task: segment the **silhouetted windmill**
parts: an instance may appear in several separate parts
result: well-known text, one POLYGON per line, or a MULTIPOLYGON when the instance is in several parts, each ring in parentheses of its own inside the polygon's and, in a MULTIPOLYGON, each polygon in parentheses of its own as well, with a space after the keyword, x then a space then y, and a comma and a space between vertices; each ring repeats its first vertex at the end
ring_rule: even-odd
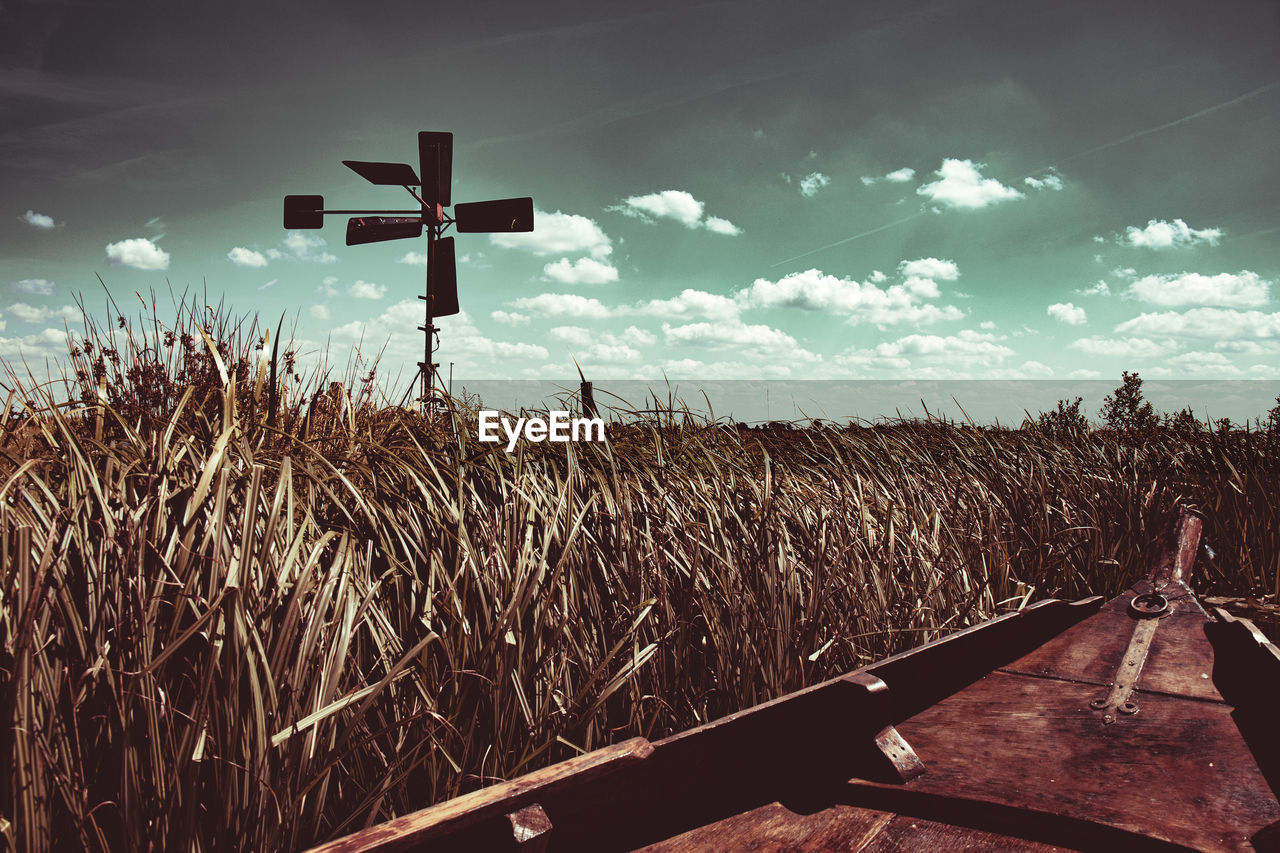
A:
POLYGON ((418 373, 424 406, 429 405, 439 364, 433 361, 436 333, 434 319, 459 313, 454 239, 439 236, 452 224, 458 233, 503 233, 528 232, 534 229, 532 198, 526 197, 457 204, 450 218, 443 209, 451 206, 452 132, 419 132, 418 137, 421 180, 409 164, 343 160, 344 164, 375 185, 400 185, 420 203, 421 210, 325 210, 322 195, 289 195, 284 198, 284 228, 289 229, 321 229, 325 214, 359 214, 348 221, 345 244, 352 245, 422 236, 425 225, 427 240, 427 293, 418 297, 426 302, 425 324, 418 328, 425 333, 424 355, 418 373))

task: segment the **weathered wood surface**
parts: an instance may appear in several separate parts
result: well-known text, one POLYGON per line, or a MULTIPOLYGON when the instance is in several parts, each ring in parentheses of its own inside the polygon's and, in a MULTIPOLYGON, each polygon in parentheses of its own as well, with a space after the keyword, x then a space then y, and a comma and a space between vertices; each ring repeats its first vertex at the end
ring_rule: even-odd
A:
POLYGON ((929 770, 907 787, 910 791, 989 802, 1092 821, 1199 850, 1249 850, 1249 838, 1280 818, 1280 805, 1239 734, 1226 704, 1153 694, 1138 696, 1139 713, 1105 726, 1088 704, 1098 693, 1097 686, 997 672, 898 726, 929 770))
POLYGON ((1071 849, 993 832, 874 809, 838 804, 812 814, 797 813, 776 802, 703 826, 639 849, 637 853, 684 853, 697 850, 716 851, 749 851, 753 853, 787 853, 791 851, 843 851, 847 853, 911 853, 936 850, 963 850, 975 853, 1001 853, 1005 851, 1024 851, 1042 853, 1071 849))
POLYGON ((1178 536, 1158 553, 1148 578, 1112 601, 1047 602, 656 743, 636 739, 369 829, 319 849, 330 851, 378 850, 857 850, 1280 850, 1280 734, 1280 652, 1243 620, 1209 618, 1186 586, 1199 542, 1200 519, 1183 513, 1178 536), (1135 596, 1160 592, 1153 613, 1130 607, 1135 596))

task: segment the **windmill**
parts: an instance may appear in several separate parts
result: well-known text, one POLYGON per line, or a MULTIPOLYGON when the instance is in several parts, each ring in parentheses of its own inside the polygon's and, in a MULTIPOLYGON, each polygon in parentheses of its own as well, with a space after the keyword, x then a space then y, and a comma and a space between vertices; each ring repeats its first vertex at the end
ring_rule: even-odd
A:
POLYGON ((324 214, 356 215, 347 221, 346 245, 353 245, 420 237, 425 230, 427 241, 426 293, 418 297, 425 302, 425 323, 418 328, 424 333, 424 360, 417 364, 423 407, 429 406, 435 388, 438 364, 434 362, 437 332, 434 319, 459 313, 454 238, 440 236, 451 224, 458 233, 506 233, 534 231, 532 197, 513 198, 456 204, 451 217, 444 209, 451 206, 453 133, 424 131, 418 133, 419 167, 417 174, 409 164, 345 160, 341 162, 374 185, 402 186, 421 206, 415 210, 325 210, 322 195, 286 195, 283 222, 285 229, 322 229, 324 214))

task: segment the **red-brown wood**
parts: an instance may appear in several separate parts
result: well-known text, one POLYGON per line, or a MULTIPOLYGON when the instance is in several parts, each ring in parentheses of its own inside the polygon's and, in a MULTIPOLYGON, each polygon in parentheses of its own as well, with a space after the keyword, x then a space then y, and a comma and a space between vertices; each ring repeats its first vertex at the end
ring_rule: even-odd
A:
POLYGON ((1275 721, 1280 699, 1280 652, 1242 620, 1209 618, 1186 585, 1199 547, 1200 518, 1184 511, 1173 539, 1156 555, 1147 578, 1113 601, 1047 602, 656 743, 635 739, 367 830, 319 849, 330 851, 379 850, 521 849, 519 843, 555 850, 913 850, 1280 849, 1280 742, 1275 721), (1168 600, 1144 599, 1133 606, 1134 598, 1157 591, 1168 600))

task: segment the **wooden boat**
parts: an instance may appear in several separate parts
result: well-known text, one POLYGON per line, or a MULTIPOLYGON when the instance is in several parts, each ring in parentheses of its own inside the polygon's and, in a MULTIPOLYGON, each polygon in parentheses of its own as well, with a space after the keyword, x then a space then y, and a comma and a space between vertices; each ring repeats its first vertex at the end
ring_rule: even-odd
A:
POLYGON ((1280 651, 1250 624, 1220 611, 1210 618, 1187 584, 1200 547, 1202 520, 1185 509, 1149 576, 1113 600, 1045 601, 826 682, 660 741, 635 738, 373 827, 323 846, 316 851, 504 850, 535 851, 839 850, 860 851, 944 850, 1280 850, 1280 651))

